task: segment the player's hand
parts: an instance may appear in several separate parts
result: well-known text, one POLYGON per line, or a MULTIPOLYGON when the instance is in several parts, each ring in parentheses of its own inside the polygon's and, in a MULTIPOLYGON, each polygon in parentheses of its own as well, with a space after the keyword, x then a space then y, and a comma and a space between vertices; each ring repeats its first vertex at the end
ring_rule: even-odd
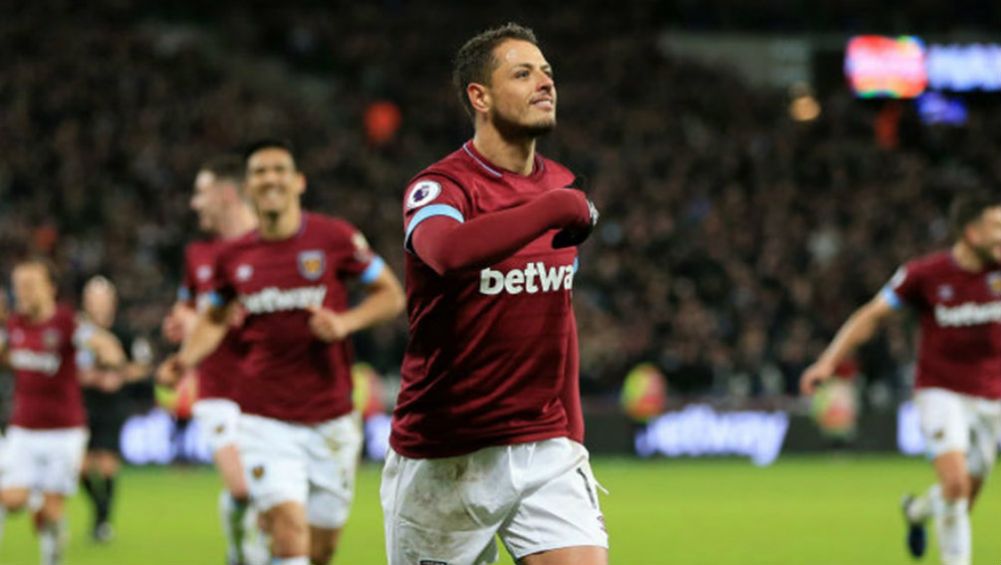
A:
POLYGON ((155 372, 156 383, 173 388, 181 379, 186 371, 177 354, 173 354, 161 363, 155 372))
POLYGON ((802 394, 811 395, 815 393, 819 385, 831 377, 834 373, 834 367, 830 364, 822 361, 818 361, 807 368, 803 373, 800 379, 800 389, 802 394))
POLYGON ((183 341, 186 329, 186 325, 181 315, 177 311, 176 306, 164 319, 161 328, 162 335, 171 343, 177 344, 183 341))
POLYGON ((600 215, 593 202, 584 196, 584 189, 586 185, 586 180, 580 177, 574 179, 574 184, 565 188, 580 191, 588 209, 588 217, 584 218, 577 224, 565 227, 553 236, 552 247, 556 249, 580 245, 589 237, 598 221, 600 215))
POLYGON ((96 372, 96 379, 95 383, 97 388, 103 392, 108 393, 112 393, 120 390, 123 385, 123 377, 121 373, 117 371, 100 370, 96 372))
POLYGON ((308 322, 310 329, 314 335, 322 341, 329 342, 341 341, 349 336, 351 331, 345 318, 332 310, 319 306, 312 306, 307 308, 311 315, 308 322))

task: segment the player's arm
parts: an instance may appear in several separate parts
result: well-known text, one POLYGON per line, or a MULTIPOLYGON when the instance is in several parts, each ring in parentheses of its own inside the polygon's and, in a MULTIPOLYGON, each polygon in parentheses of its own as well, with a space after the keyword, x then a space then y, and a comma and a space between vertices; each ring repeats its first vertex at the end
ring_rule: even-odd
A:
POLYGON ((186 336, 191 332, 198 316, 197 310, 191 305, 189 301, 178 300, 173 306, 161 325, 161 331, 163 335, 169 342, 178 344, 182 342, 186 336))
POLYGON ((93 352, 97 365, 109 368, 120 368, 124 366, 126 359, 121 343, 115 335, 105 329, 96 327, 92 327, 87 330, 88 335, 84 342, 84 347, 93 352))
POLYGON ((853 313, 842 326, 818 360, 803 372, 800 383, 802 394, 812 394, 820 383, 831 377, 839 363, 854 352, 857 347, 871 339, 884 319, 891 315, 899 306, 899 300, 890 293, 883 291, 853 313))
POLYGON ((376 259, 371 268, 376 269, 365 273, 362 278, 366 286, 366 297, 356 306, 344 312, 337 313, 319 306, 311 307, 310 328, 317 337, 324 341, 330 342, 342 340, 352 334, 393 318, 401 313, 405 305, 405 297, 399 281, 390 269, 380 259, 376 259))
POLYGON ((577 190, 550 190, 523 205, 479 216, 466 222, 460 214, 440 214, 421 218, 421 210, 411 219, 406 240, 419 258, 441 276, 453 272, 486 267, 508 257, 549 230, 566 228, 589 229, 597 218, 584 193, 577 190))
POLYGON ((156 376, 159 383, 172 386, 177 383, 186 370, 195 367, 218 348, 229 329, 227 321, 230 315, 231 309, 235 307, 235 302, 223 302, 215 295, 215 297, 198 313, 191 330, 184 338, 179 351, 166 359, 158 368, 156 376))

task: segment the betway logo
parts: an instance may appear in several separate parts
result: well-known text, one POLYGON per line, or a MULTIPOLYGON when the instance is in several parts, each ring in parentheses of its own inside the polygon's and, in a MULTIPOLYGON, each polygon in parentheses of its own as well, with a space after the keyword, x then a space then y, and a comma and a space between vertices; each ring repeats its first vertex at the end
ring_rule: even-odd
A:
POLYGON ((260 314, 303 309, 312 306, 319 306, 323 304, 327 288, 322 285, 310 287, 305 287, 283 290, 273 287, 269 287, 255 293, 241 296, 240 300, 243 306, 249 314, 260 314))
POLYGON ((513 269, 505 273, 488 268, 481 270, 480 293, 487 295, 495 295, 505 292, 514 295, 523 293, 534 294, 540 292, 554 292, 566 289, 572 289, 574 270, 572 265, 548 267, 542 262, 527 263, 525 269, 513 269))
POLYGON ((58 372, 61 362, 61 356, 53 353, 40 353, 35 351, 23 349, 16 349, 11 350, 9 359, 11 367, 17 370, 22 370, 42 373, 51 376, 58 372))
POLYGON ((935 309, 935 317, 939 326, 944 327, 952 326, 957 327, 978 325, 1001 322, 1001 301, 980 304, 969 302, 953 307, 938 305, 935 309))

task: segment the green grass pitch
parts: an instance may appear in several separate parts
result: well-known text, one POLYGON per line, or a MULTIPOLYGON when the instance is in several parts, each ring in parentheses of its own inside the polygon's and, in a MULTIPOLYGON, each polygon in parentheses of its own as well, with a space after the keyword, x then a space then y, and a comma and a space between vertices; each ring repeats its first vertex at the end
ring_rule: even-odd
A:
MULTIPOLYGON (((904 551, 898 501, 903 491, 924 489, 932 479, 931 468, 924 460, 896 458, 785 457, 772 467, 756 468, 742 460, 598 460, 594 464, 597 477, 611 493, 601 499, 612 542, 611 563, 622 565, 738 565, 888 565, 913 563, 904 551)), ((65 565, 222 565, 223 549, 215 506, 219 482, 209 468, 128 469, 120 480, 116 515, 117 539, 107 547, 93 544, 87 535, 88 519, 81 494, 70 505, 72 534, 65 565)), ((335 563, 342 565, 374 565, 385 563, 378 493, 378 466, 364 465, 360 472, 356 502, 335 563)), ((1001 487, 989 485, 974 513, 975 564, 1001 564, 1001 487)), ((33 565, 38 563, 37 546, 24 515, 8 520, 0 547, 0 565, 33 565)), ((937 563, 934 544, 923 563, 937 563)), ((500 563, 511 563, 503 551, 500 563)))

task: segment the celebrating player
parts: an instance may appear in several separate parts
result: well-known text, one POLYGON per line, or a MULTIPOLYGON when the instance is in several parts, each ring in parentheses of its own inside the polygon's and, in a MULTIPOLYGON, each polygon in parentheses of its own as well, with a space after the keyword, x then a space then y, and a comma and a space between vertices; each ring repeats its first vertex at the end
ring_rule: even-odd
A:
POLYGON ((62 562, 62 553, 67 531, 63 520, 65 498, 75 492, 87 438, 86 424, 76 356, 84 348, 91 350, 99 367, 120 368, 124 361, 124 354, 118 341, 107 332, 90 324, 78 322, 72 310, 57 304, 55 283, 50 265, 43 259, 29 259, 16 263, 12 276, 16 310, 7 321, 5 342, 0 343, 0 353, 13 370, 15 377, 14 409, 5 447, 2 490, 0 498, 7 512, 24 509, 33 490, 41 493, 43 501, 34 518, 40 543, 42 565, 56 565, 62 562))
MULTIPOLYGON (((227 541, 227 563, 237 565, 245 562, 245 524, 254 522, 253 516, 247 516, 249 494, 237 446, 237 434, 240 408, 237 403, 236 388, 241 378, 240 347, 235 331, 228 331, 219 347, 197 366, 197 400, 193 408, 193 415, 205 437, 225 487, 220 496, 219 504, 224 533, 227 541)), ((201 167, 196 177, 190 205, 197 215, 200 229, 217 237, 214 241, 195 241, 187 246, 185 256, 184 282, 178 294, 178 300, 163 324, 163 333, 171 342, 180 343, 193 325, 196 315, 196 299, 207 296, 213 289, 216 255, 226 243, 246 234, 257 226, 257 218, 242 193, 245 164, 237 154, 212 158, 201 167)))
POLYGON ((499 535, 514 559, 526 565, 591 565, 607 563, 607 539, 584 439, 578 384, 578 346, 571 292, 578 250, 598 216, 579 187, 569 169, 536 153, 536 138, 555 128, 557 95, 551 67, 539 49, 533 31, 513 23, 478 34, 459 49, 454 70, 455 85, 476 129, 472 141, 414 177, 404 196, 407 295, 410 337, 402 369, 402 381, 381 488, 389 562, 395 565, 422 563, 492 564, 498 555, 493 536, 499 535))
POLYGON ((216 289, 178 353, 160 368, 166 379, 176 379, 184 368, 195 366, 216 348, 226 331, 226 314, 238 305, 245 315, 239 336, 245 345, 243 378, 238 390, 241 417, 239 443, 253 502, 263 514, 265 527, 272 538, 273 565, 325 565, 330 561, 353 496, 354 475, 360 451, 361 431, 351 400, 351 352, 347 336, 395 316, 403 309, 403 293, 395 276, 369 248, 363 235, 344 220, 302 211, 300 200, 307 184, 287 143, 268 140, 253 144, 246 154, 246 190, 258 215, 260 228, 227 246, 219 253, 214 270, 216 289), (363 301, 349 309, 346 281, 357 277, 369 291, 363 301))
POLYGON ((149 341, 142 337, 131 339, 123 329, 115 326, 117 303, 116 287, 105 277, 95 276, 86 283, 83 290, 83 321, 112 333, 129 353, 132 358, 119 369, 109 369, 87 363, 79 369, 88 372, 83 377, 83 396, 88 419, 89 438, 81 481, 94 509, 94 521, 92 536, 96 541, 104 543, 112 540, 113 532, 110 520, 116 479, 120 466, 120 438, 122 427, 128 415, 127 408, 128 397, 123 385, 145 379, 150 374, 152 353, 149 341))
POLYGON ((882 320, 907 305, 920 315, 921 336, 917 368, 915 397, 923 435, 939 481, 923 495, 904 499, 904 511, 908 526, 908 547, 915 558, 924 554, 926 542, 924 524, 929 517, 934 517, 943 565, 970 564, 972 541, 969 512, 994 462, 1001 433, 1001 247, 1001 199, 985 193, 973 192, 957 196, 949 213, 955 240, 951 248, 905 263, 882 290, 847 320, 818 361, 806 370, 801 379, 803 393, 812 393, 857 346, 871 338, 882 320))

